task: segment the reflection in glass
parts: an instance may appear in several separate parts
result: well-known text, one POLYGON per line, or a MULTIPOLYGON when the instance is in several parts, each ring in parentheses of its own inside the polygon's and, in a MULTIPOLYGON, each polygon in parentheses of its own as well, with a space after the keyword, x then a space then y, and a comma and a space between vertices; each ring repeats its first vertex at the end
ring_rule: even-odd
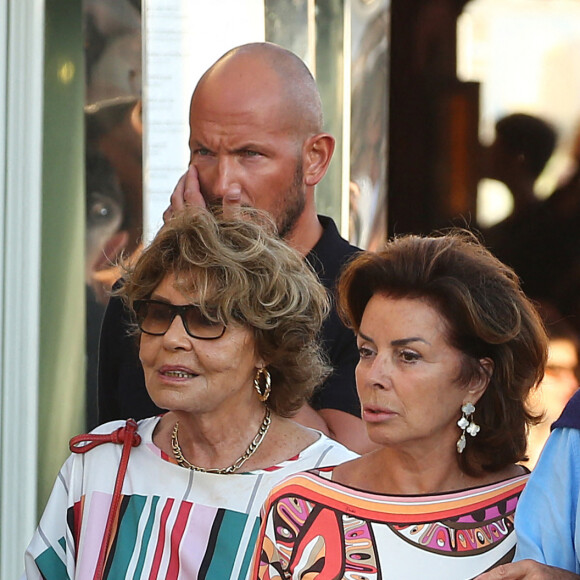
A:
POLYGON ((361 247, 376 250, 386 239, 387 208, 386 173, 387 146, 388 50, 389 2, 382 0, 373 2, 358 2, 358 11, 353 8, 352 59, 351 144, 350 218, 349 233, 351 242, 361 247))
POLYGON ((112 286, 120 274, 115 264, 122 253, 131 253, 138 248, 142 232, 142 131, 141 108, 141 0, 83 0, 83 14, 85 41, 85 136, 86 142, 85 171, 86 219, 85 246, 86 329, 86 427, 91 428, 97 425, 97 408, 96 401, 98 344, 101 322, 112 286))

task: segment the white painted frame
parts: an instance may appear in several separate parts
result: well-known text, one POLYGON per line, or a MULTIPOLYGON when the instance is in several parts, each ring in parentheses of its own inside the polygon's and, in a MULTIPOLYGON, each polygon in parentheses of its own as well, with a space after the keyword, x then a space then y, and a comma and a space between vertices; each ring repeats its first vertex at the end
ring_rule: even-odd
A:
POLYGON ((0 285, 0 578, 17 578, 23 573, 23 553, 37 523, 37 432, 41 234, 42 160, 45 0, 0 0, 0 285))

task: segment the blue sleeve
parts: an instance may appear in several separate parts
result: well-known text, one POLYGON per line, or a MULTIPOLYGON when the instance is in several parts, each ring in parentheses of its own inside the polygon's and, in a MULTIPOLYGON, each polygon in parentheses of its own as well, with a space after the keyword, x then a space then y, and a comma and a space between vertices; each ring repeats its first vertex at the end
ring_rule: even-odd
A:
POLYGON ((575 573, 580 573, 579 551, 580 539, 579 495, 580 485, 580 431, 576 429, 556 429, 552 432, 537 464, 522 494, 516 511, 515 526, 517 537, 517 547, 515 560, 530 558, 545 564, 562 568, 575 573))

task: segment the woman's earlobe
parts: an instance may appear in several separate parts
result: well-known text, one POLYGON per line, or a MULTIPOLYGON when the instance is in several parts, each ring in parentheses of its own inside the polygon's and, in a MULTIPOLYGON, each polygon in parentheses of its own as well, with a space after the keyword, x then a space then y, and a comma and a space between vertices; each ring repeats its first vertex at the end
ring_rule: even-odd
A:
POLYGON ((479 363, 481 371, 478 379, 469 390, 469 392, 477 396, 477 401, 483 394, 488 386, 494 370, 494 363, 492 359, 487 357, 485 358, 479 359, 479 363))

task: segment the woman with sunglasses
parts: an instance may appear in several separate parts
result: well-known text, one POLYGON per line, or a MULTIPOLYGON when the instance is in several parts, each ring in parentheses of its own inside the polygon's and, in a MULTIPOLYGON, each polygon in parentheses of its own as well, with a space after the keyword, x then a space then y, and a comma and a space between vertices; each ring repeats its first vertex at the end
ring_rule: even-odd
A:
POLYGON ((325 291, 303 258, 279 239, 269 219, 256 210, 245 210, 242 216, 226 220, 199 209, 170 219, 126 275, 121 294, 135 314, 135 329, 148 392, 155 403, 168 412, 133 424, 120 422, 107 423, 76 442, 75 451, 62 468, 37 531, 26 553, 26 578, 246 578, 258 529, 259 510, 270 489, 288 474, 353 458, 355 454, 318 432, 299 425, 290 419, 329 371, 321 355, 318 334, 329 304, 325 291))

